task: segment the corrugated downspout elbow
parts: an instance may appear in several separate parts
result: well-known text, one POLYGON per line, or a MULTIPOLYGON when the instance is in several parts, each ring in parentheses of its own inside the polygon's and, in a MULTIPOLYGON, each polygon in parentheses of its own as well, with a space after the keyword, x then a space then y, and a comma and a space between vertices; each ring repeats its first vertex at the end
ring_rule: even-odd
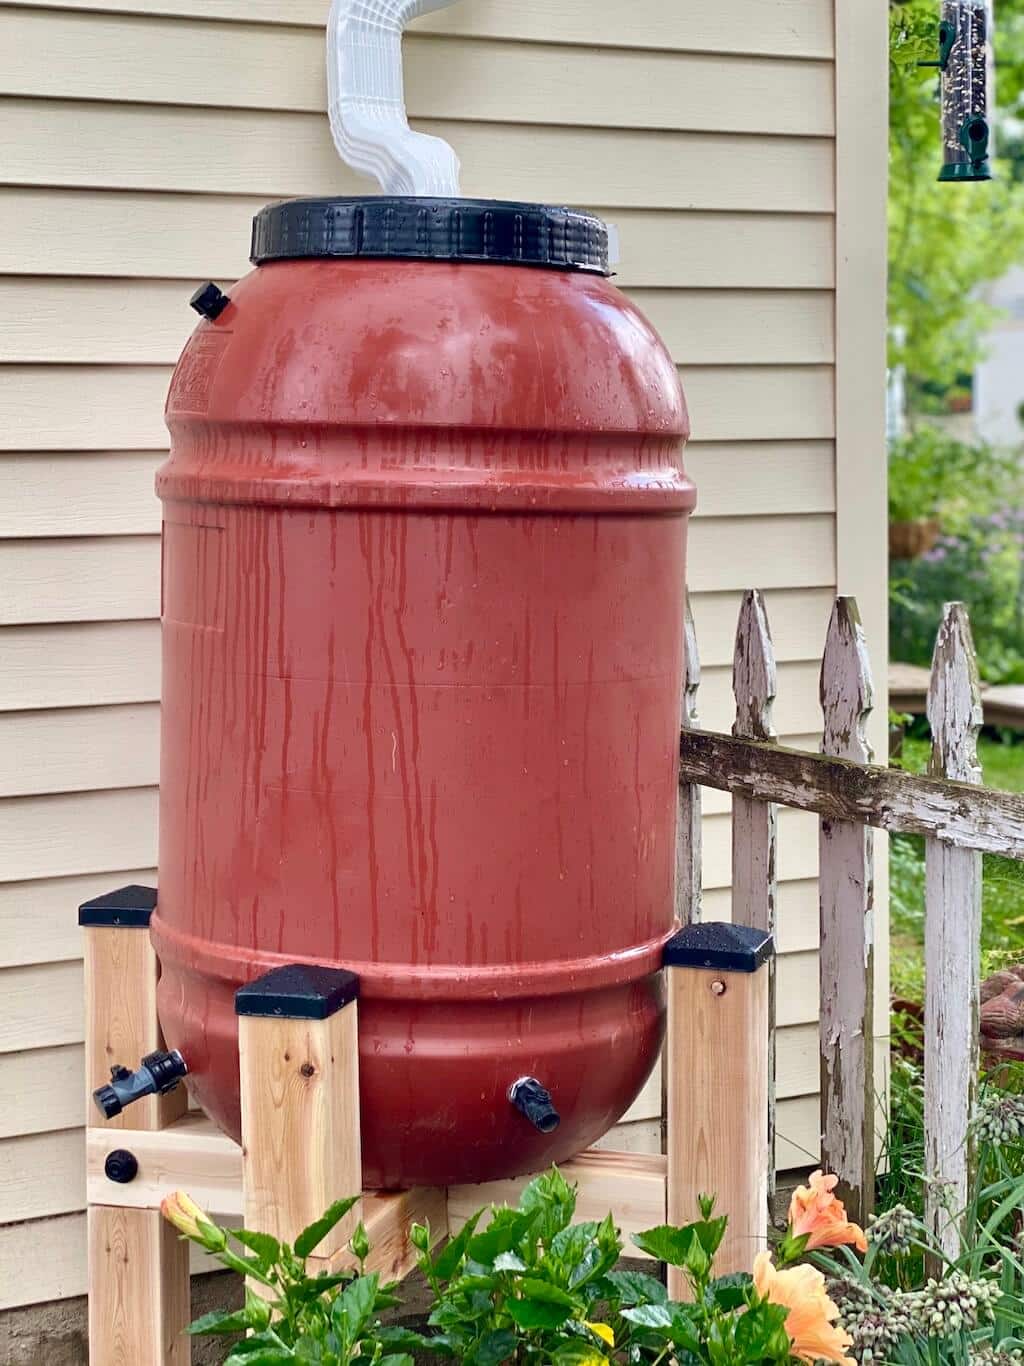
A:
POLYGON ((417 16, 446 6, 453 0, 333 0, 329 18, 327 60, 330 127, 340 157, 356 170, 375 177, 385 194, 404 195, 459 196, 459 159, 445 140, 410 130, 405 109, 401 45, 403 28, 417 16))

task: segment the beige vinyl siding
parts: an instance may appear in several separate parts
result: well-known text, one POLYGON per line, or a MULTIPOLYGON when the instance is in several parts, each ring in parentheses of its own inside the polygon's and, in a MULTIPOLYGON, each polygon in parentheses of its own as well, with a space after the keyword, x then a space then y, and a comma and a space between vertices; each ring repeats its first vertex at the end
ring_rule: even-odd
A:
MULTIPOLYGON (((245 273, 251 215, 273 197, 366 189, 335 157, 323 113, 322 27, 329 0, 0 0, 0 594, 0 1095, 16 1099, 0 1112, 0 1307, 84 1292, 82 985, 74 907, 110 885, 155 881, 159 678, 159 509, 151 483, 167 447, 161 412, 173 362, 194 321, 186 302, 196 283, 245 273)), ((817 661, 837 579, 837 558, 865 529, 836 513, 837 479, 851 477, 836 444, 836 392, 850 412, 857 375, 837 389, 837 295, 848 268, 837 254, 834 29, 832 0, 633 0, 466 0, 417 22, 406 41, 408 103, 418 127, 450 138, 462 158, 466 194, 563 201, 594 209, 618 224, 623 254, 616 278, 661 329, 683 376, 695 430, 687 462, 701 490, 691 541, 691 585, 705 670, 700 709, 706 725, 729 728, 732 640, 741 589, 765 586, 781 668, 776 723, 793 744, 817 743, 817 661)), ((780 815, 780 1165, 811 1161, 817 1150, 817 823, 800 812, 780 815)), ((729 917, 730 825, 728 796, 706 793, 706 915, 729 917)), ((609 1143, 641 1150, 658 1144, 659 1085, 655 1077, 609 1143)), ((879 601, 885 569, 853 570, 843 587, 879 601)), ((884 68, 858 97, 882 99, 884 68)), ((855 371, 855 336, 840 351, 855 371)))
MULTIPOLYGON (((265 204, 265 198, 211 194, 183 199, 172 194, 0 188, 0 274, 36 276, 194 279, 207 274, 230 280, 245 272, 252 216, 265 204), (174 235, 165 233, 169 215, 174 219, 174 235), (77 232, 70 237, 63 227, 72 220, 77 232)), ((679 214, 621 208, 612 210, 597 202, 593 208, 614 219, 630 254, 619 265, 616 280, 624 286, 681 287, 698 282, 705 288, 831 289, 835 278, 834 226, 830 214, 690 212, 679 214)))
MULTIPOLYGON (((832 7, 817 0, 738 0, 717 4, 695 24, 683 9, 672 10, 660 0, 631 0, 627 22, 621 8, 585 0, 519 0, 514 7, 502 0, 465 0, 444 11, 426 16, 415 25, 415 32, 583 45, 808 58, 830 58, 835 50, 832 7)), ((52 7, 73 11, 111 11, 143 16, 174 16, 322 27, 329 8, 329 0, 67 0, 52 7)), ((35 0, 14 0, 12 8, 35 8, 35 0)))

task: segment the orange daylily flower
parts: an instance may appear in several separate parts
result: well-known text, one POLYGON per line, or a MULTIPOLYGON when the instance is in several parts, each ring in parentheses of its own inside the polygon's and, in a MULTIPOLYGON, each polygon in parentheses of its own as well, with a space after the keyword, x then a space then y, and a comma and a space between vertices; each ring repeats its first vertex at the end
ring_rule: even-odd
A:
POLYGON ((868 1249, 864 1231, 857 1225, 848 1221, 843 1203, 833 1193, 839 1179, 834 1175, 824 1175, 820 1170, 811 1174, 809 1187, 798 1187, 792 1197, 788 1217, 791 1234, 795 1237, 808 1235, 806 1250, 852 1244, 863 1254, 868 1249))
POLYGON ((832 1322, 838 1317, 838 1308, 827 1295, 824 1276, 815 1268, 805 1264, 781 1271, 775 1267, 768 1252, 761 1252, 755 1259, 753 1276, 756 1292, 770 1302, 790 1309, 784 1327, 790 1338, 794 1357, 807 1362, 825 1361, 845 1366, 856 1366, 854 1359, 845 1354, 853 1340, 832 1322))

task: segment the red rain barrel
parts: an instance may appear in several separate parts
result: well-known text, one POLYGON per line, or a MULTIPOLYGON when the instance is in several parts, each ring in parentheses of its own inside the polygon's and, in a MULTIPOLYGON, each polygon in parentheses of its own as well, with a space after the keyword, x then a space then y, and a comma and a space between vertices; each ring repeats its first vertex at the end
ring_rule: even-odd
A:
POLYGON ((380 198, 291 201, 257 216, 251 273, 225 298, 211 285, 196 304, 205 314, 176 368, 166 409, 172 450, 157 479, 163 506, 163 697, 159 906, 152 931, 161 962, 160 1016, 168 1045, 184 1052, 194 1098, 235 1138, 240 1129, 235 989, 274 967, 294 961, 342 966, 359 973, 363 1173, 368 1188, 478 1181, 540 1169, 596 1142, 632 1104, 655 1062, 663 1034, 662 945, 672 932, 686 525, 695 497, 680 460, 689 425, 675 366, 649 322, 608 280, 605 225, 585 215, 528 204, 380 198), (550 1090, 562 1124, 544 1135, 508 1101, 510 1085, 530 1075, 550 1090))

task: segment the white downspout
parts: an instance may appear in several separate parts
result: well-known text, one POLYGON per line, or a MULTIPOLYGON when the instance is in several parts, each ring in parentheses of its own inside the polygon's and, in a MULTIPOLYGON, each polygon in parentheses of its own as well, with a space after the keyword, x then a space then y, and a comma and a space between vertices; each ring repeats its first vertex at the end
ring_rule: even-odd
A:
POLYGON ((416 16, 448 6, 453 0, 333 0, 329 18, 327 61, 330 124, 335 144, 342 159, 355 169, 376 178, 385 194, 408 195, 459 196, 459 159, 445 140, 410 130, 405 109, 401 45, 403 28, 416 16))

